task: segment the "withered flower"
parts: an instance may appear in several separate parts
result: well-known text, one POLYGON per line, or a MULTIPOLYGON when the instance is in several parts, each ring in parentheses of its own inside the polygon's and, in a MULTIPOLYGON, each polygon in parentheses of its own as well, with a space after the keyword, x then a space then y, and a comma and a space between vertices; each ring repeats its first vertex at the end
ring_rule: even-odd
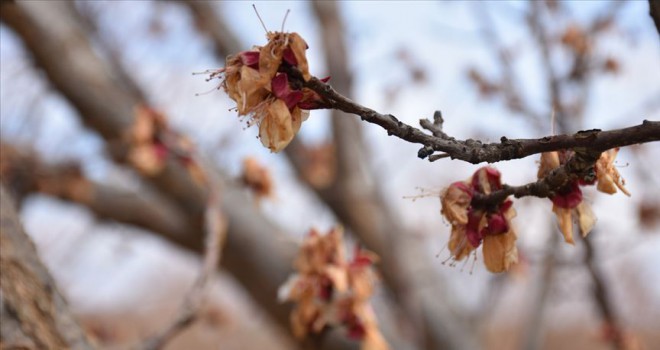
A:
POLYGON ((441 194, 442 214, 452 226, 452 230, 448 245, 451 257, 455 261, 459 261, 468 256, 484 242, 483 252, 485 264, 488 270, 492 272, 500 272, 507 271, 517 260, 518 255, 515 243, 517 237, 510 220, 517 215, 512 207, 512 201, 506 200, 493 208, 486 209, 472 207, 471 202, 475 193, 484 194, 489 194, 502 188, 501 181, 501 173, 492 167, 484 167, 477 170, 469 180, 462 182, 455 182, 441 194))
POLYGON ((375 316, 368 301, 372 294, 375 277, 372 266, 378 259, 374 253, 357 247, 351 260, 347 260, 344 246, 342 229, 337 228, 322 236, 315 230, 311 230, 304 240, 295 263, 297 273, 291 276, 285 284, 280 287, 278 294, 280 301, 294 301, 296 305, 290 317, 293 332, 296 337, 303 338, 309 333, 319 333, 327 326, 344 326, 349 337, 362 341, 362 349, 384 350, 388 348, 378 328, 375 316))
MULTIPOLYGON (((580 232, 584 238, 592 229, 596 220, 589 204, 583 201, 583 195, 579 184, 588 184, 583 181, 575 180, 556 191, 555 195, 550 198, 553 204, 553 211, 557 218, 559 228, 566 242, 570 244, 574 244, 573 233, 573 218, 576 218, 580 232)), ((557 168, 567 161, 570 155, 566 152, 547 152, 541 154, 540 166, 538 173, 538 178, 540 179, 546 176, 553 170, 557 168)))
POLYGON ((259 137, 263 145, 273 152, 279 152, 287 146, 299 130, 303 121, 307 119, 310 109, 323 108, 323 100, 318 94, 307 88, 294 87, 287 74, 282 72, 285 67, 295 67, 300 71, 305 82, 311 78, 305 52, 308 46, 298 33, 267 32, 268 43, 262 47, 257 46, 252 49, 228 57, 224 68, 212 72, 209 79, 221 78, 220 87, 236 102, 239 116, 250 116, 248 126, 259 124, 259 137))
MULTIPOLYGON (((630 197, 630 193, 624 187, 624 181, 614 166, 614 161, 619 149, 611 149, 601 154, 594 167, 596 178, 588 181, 584 179, 577 179, 567 184, 561 188, 550 198, 553 204, 553 211, 557 217, 559 227, 567 243, 574 244, 573 235, 573 227, 574 217, 577 222, 580 232, 584 237, 593 229, 596 219, 588 203, 583 201, 581 186, 597 183, 597 189, 602 192, 612 194, 617 193, 617 188, 630 197)), ((570 151, 542 153, 538 175, 539 179, 545 177, 553 170, 567 162, 571 155, 570 151)))
POLYGON ((128 141, 130 145, 130 149, 128 153, 128 160, 139 171, 145 175, 152 176, 160 172, 163 168, 169 151, 162 139, 162 133, 168 129, 165 117, 160 113, 150 108, 143 106, 137 106, 134 112, 134 122, 128 134, 128 141))
POLYGON ((273 183, 270 172, 253 157, 246 157, 243 161, 243 169, 241 179, 244 185, 253 191, 258 199, 270 197, 273 193, 273 183))

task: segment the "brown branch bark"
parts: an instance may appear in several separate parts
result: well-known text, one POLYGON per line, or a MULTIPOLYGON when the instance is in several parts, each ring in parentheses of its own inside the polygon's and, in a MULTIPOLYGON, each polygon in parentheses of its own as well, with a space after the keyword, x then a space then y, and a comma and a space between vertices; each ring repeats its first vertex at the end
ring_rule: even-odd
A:
POLYGON ((592 238, 596 232, 591 232, 590 235, 582 239, 585 249, 584 262, 592 278, 593 286, 593 293, 594 301, 601 315, 602 320, 610 333, 612 344, 615 349, 627 349, 625 344, 624 335, 622 331, 621 325, 615 311, 608 288, 605 281, 605 277, 602 271, 596 263, 595 248, 592 241, 592 238))
POLYGON ((143 228, 163 234, 171 240, 192 249, 197 249, 197 243, 193 246, 187 246, 192 243, 190 239, 190 229, 188 225, 188 219, 175 204, 157 194, 142 190, 136 192, 123 190, 113 186, 92 181, 85 177, 78 165, 70 164, 49 165, 32 152, 18 149, 6 143, 0 143, 2 150, 0 154, 0 176, 2 181, 18 199, 30 193, 37 192, 80 204, 86 207, 100 219, 109 219, 143 228))
POLYGON ((45 266, 41 263, 33 243, 23 230, 10 195, 0 185, 0 338, 3 348, 42 349, 91 349, 95 348, 70 311, 65 300, 58 291, 56 285, 45 266))
MULTIPOLYGON (((160 233, 171 240, 185 245, 189 243, 190 232, 186 225, 187 219, 179 210, 165 199, 153 194, 131 192, 91 181, 84 176, 78 166, 73 164, 63 165, 47 165, 33 153, 19 150, 5 143, 1 143, 0 164, 0 179, 22 197, 32 192, 38 192, 83 205, 94 213, 99 219, 107 219, 137 226, 149 230, 160 233)), ((160 349, 171 339, 193 322, 201 305, 206 285, 218 265, 222 244, 225 234, 226 226, 216 199, 210 203, 205 216, 207 221, 203 268, 198 278, 185 299, 179 316, 169 327, 145 342, 143 349, 160 349)))
POLYGON ((660 1, 656 0, 649 0, 649 14, 653 21, 657 30, 659 35, 660 35, 660 1))
MULTIPOLYGON (((503 136, 500 143, 483 143, 477 140, 458 140, 452 137, 437 134, 437 129, 430 120, 424 119, 420 121, 422 127, 431 131, 435 131, 437 135, 429 135, 420 130, 402 122, 390 114, 384 115, 350 100, 338 92, 328 84, 322 82, 313 76, 308 82, 300 83, 320 94, 326 103, 325 108, 338 109, 348 113, 360 116, 363 120, 380 126, 387 131, 389 136, 395 136, 407 141, 424 145, 419 154, 420 158, 426 158, 435 151, 443 152, 449 154, 452 159, 459 159, 475 164, 486 162, 490 163, 521 158, 540 153, 566 149, 583 148, 594 151, 602 152, 608 149, 642 143, 660 141, 660 122, 646 120, 640 125, 608 131, 594 130, 585 131, 574 134, 555 135, 536 139, 509 139, 503 136), (591 137, 584 137, 586 132, 591 137)), ((289 73, 293 76, 300 77, 299 72, 289 68, 289 73)))
MULTIPOLYGON (((122 136, 127 133, 133 122, 135 107, 144 102, 114 84, 112 70, 99 59, 91 48, 76 14, 60 1, 35 3, 1 3, 1 20, 16 31, 32 54, 37 64, 42 67, 53 85, 71 102, 85 122, 104 136, 108 141, 120 144, 117 159, 126 158, 126 144, 122 144, 122 136)), ((241 189, 232 186, 223 178, 228 185, 223 187, 222 204, 229 223, 227 241, 223 264, 245 288, 256 302, 275 320, 282 326, 288 329, 290 306, 278 304, 276 298, 278 286, 289 276, 296 247, 255 209, 241 189)), ((170 161, 164 170, 156 176, 144 178, 175 202, 188 219, 189 234, 186 239, 175 242, 187 248, 199 252, 202 246, 202 220, 206 202, 206 192, 192 180, 187 171, 179 164, 170 161)), ((316 344, 308 345, 323 348, 344 349, 355 348, 357 344, 336 336, 327 336, 316 344)))

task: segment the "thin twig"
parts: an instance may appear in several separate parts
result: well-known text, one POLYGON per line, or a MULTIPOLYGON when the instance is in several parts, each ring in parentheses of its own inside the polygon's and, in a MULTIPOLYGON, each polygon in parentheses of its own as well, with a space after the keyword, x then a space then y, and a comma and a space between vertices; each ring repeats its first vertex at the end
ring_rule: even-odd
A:
POLYGON ((227 223, 221 210, 220 198, 216 186, 208 186, 212 188, 208 201, 207 208, 205 214, 205 248, 202 268, 199 275, 191 288, 186 295, 176 319, 166 328, 156 335, 145 341, 142 348, 149 350, 157 350, 161 349, 172 339, 183 331, 195 321, 204 299, 204 294, 208 283, 213 273, 216 269, 220 261, 222 247, 225 240, 227 228, 227 223))

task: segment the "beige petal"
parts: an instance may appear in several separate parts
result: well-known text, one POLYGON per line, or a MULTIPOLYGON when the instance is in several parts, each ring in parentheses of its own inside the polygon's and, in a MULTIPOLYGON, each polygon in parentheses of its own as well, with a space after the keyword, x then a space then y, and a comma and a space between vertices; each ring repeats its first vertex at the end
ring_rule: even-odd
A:
POLYGON ((459 261, 466 257, 471 253, 474 248, 469 242, 466 235, 465 231, 466 229, 465 225, 453 225, 451 235, 448 244, 448 248, 451 254, 455 259, 455 260, 459 261))
POLYGON ((291 115, 284 101, 278 99, 269 105, 266 115, 261 121, 259 134, 262 144, 273 152, 279 152, 287 146, 293 138, 294 134, 291 115))
POLYGON ((575 208, 578 216, 578 222, 581 234, 584 237, 586 237, 588 233, 592 230, 596 222, 596 217, 591 209, 590 205, 583 201, 575 208))
POLYGON ((517 263, 518 259, 518 252, 515 243, 517 239, 515 232, 511 229, 509 232, 497 235, 489 235, 484 238, 483 245, 483 254, 485 264, 488 270, 494 273, 500 273, 508 270, 512 264, 517 263))
POLYGON ((300 129, 303 119, 302 111, 299 107, 294 107, 293 111, 291 113, 292 122, 292 126, 294 134, 298 132, 300 129))
POLYGON ((128 156, 129 161, 142 173, 148 176, 153 176, 159 173, 164 168, 164 161, 159 158, 153 145, 151 144, 144 144, 132 148, 129 153, 128 156))
POLYGON ((131 128, 132 138, 132 142, 136 144, 141 143, 151 142, 155 134, 155 129, 154 120, 151 116, 148 109, 143 107, 136 107, 135 114, 135 120, 133 125, 131 128))
POLYGON ((345 292, 348 288, 348 279, 347 272, 345 267, 341 267, 334 265, 324 267, 324 272, 327 277, 332 281, 334 287, 337 291, 341 293, 345 292))
POLYGON ((570 244, 574 244, 573 235, 572 209, 563 208, 559 207, 553 205, 553 211, 557 217, 559 228, 563 235, 566 242, 570 244))
POLYGON ((625 181, 621 177, 614 164, 615 159, 618 153, 618 149, 614 148, 602 153, 596 164, 596 172, 598 180, 597 189, 602 192, 610 194, 613 194, 617 192, 617 188, 629 197, 630 193, 625 189, 624 185, 625 181))
POLYGON ((288 39, 290 47, 298 63, 298 68, 302 73, 304 80, 307 81, 311 78, 305 52, 307 48, 307 44, 301 36, 296 33, 290 33, 288 39))
POLYGON ((457 224, 465 225, 468 222, 467 211, 471 201, 470 195, 456 186, 450 186, 441 194, 441 202, 442 206, 441 213, 452 225, 457 224))
POLYGON ((269 43, 260 49, 259 64, 259 71, 264 83, 269 83, 275 75, 282 61, 283 53, 287 44, 289 34, 278 32, 272 32, 268 34, 269 43))
POLYGON ((539 169, 537 173, 537 178, 541 179, 548 175, 551 171, 559 167, 560 163, 559 156, 557 152, 546 152, 541 154, 540 163, 539 169))
POLYGON ((239 115, 245 115, 253 111, 256 106, 266 99, 268 92, 265 88, 260 75, 258 71, 247 66, 243 66, 241 69, 240 79, 237 83, 237 99, 235 99, 239 115))

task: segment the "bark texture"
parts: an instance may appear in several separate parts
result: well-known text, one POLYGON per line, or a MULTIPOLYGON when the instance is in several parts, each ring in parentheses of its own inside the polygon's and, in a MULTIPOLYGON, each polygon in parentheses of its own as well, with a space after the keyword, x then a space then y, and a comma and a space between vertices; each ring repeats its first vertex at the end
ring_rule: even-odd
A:
POLYGON ((95 348, 68 308, 67 303, 58 291, 54 281, 45 266, 41 263, 34 245, 23 229, 11 198, 4 188, 0 186, 0 291, 0 337, 1 343, 0 347, 10 349, 91 349, 95 348))

